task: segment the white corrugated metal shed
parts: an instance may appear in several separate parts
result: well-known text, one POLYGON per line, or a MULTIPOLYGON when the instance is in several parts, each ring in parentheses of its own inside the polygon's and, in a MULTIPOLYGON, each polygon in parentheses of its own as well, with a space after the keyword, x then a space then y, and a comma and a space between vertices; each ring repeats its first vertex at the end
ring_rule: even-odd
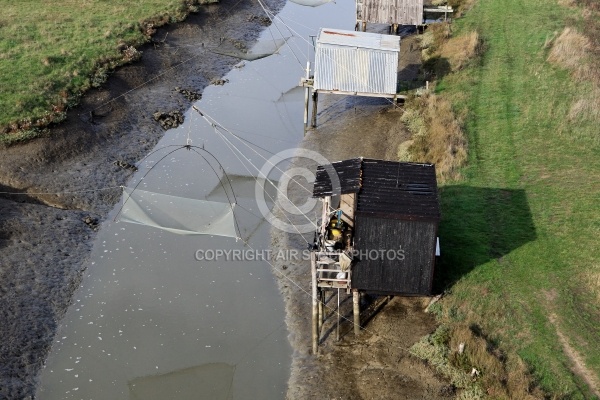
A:
POLYGON ((367 32, 361 32, 322 28, 317 38, 316 47, 314 83, 314 90, 342 93, 366 95, 395 95, 397 91, 397 81, 398 63, 400 48, 400 40, 398 36, 385 35, 367 32))

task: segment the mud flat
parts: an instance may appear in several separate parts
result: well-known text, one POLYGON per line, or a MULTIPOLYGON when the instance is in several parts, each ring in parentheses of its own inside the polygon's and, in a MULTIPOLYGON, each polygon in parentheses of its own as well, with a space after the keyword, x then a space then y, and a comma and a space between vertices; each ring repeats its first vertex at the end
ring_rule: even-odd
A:
MULTIPOLYGON (((118 70, 101 89, 90 91, 76 109, 70 111, 65 122, 51 129, 48 135, 30 142, 3 149, 0 167, 0 192, 11 192, 0 194, 0 343, 0 398, 13 399, 33 398, 35 392, 36 377, 48 352, 58 325, 81 281, 97 230, 105 217, 120 197, 119 186, 125 184, 134 172, 131 166, 149 152, 165 132, 153 116, 156 112, 168 114, 184 111, 212 80, 221 77, 240 60, 211 52, 206 49, 218 46, 225 38, 244 43, 253 41, 264 27, 264 13, 257 3, 246 1, 239 2, 224 0, 220 4, 203 7, 199 14, 191 15, 185 22, 159 30, 156 34, 157 42, 144 47, 141 61, 118 70)), ((270 2, 271 9, 279 9, 280 2, 270 2)))

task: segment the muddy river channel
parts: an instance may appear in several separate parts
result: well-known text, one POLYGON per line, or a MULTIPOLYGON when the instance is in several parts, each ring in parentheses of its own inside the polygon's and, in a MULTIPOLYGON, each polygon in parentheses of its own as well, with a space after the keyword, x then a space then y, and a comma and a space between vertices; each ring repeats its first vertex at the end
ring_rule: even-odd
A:
MULTIPOLYGON (((238 205, 234 208, 239 235, 244 239, 206 235, 181 235, 148 226, 118 221, 122 203, 117 205, 101 228, 96 240, 86 275, 58 331, 40 378, 37 397, 43 399, 277 399, 285 397, 290 370, 292 350, 287 338, 283 301, 269 263, 259 259, 270 247, 270 228, 257 206, 254 177, 272 154, 296 147, 303 137, 303 93, 297 86, 306 63, 310 37, 321 27, 352 29, 354 22, 354 4, 345 0, 316 7, 288 3, 278 15, 286 23, 275 23, 261 34, 255 54, 280 47, 275 54, 255 60, 243 60, 220 82, 205 89, 196 107, 230 132, 213 127, 194 109, 187 110, 183 124, 166 132, 153 153, 141 162, 128 187, 151 192, 194 199, 227 202, 232 192, 224 192, 222 183, 229 176, 238 205), (215 250, 239 250, 242 260, 218 254, 215 250), (201 155, 209 153, 222 165, 224 173, 214 161, 211 166, 201 155), (182 147, 190 142, 199 151, 191 151, 182 147), (287 45, 280 45, 285 37, 287 45)), ((279 176, 274 169, 269 177, 278 180, 279 176)))

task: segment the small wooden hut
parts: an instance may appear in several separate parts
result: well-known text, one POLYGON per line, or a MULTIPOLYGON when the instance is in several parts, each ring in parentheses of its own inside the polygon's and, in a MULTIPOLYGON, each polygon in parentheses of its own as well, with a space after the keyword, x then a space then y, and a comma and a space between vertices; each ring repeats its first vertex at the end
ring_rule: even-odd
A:
POLYGON ((316 300, 324 297, 321 291, 329 289, 345 289, 353 292, 355 327, 357 334, 360 325, 359 292, 389 295, 431 295, 436 255, 439 255, 438 226, 441 216, 438 198, 435 168, 433 164, 413 163, 357 158, 318 167, 312 196, 323 200, 322 216, 312 257, 312 279, 315 311, 313 333, 318 341, 320 307, 316 300))
POLYGON ((356 19, 357 21, 356 30, 360 29, 365 30, 367 22, 372 23, 386 24, 396 27, 399 25, 423 25, 423 8, 424 10, 423 0, 356 0, 356 19))

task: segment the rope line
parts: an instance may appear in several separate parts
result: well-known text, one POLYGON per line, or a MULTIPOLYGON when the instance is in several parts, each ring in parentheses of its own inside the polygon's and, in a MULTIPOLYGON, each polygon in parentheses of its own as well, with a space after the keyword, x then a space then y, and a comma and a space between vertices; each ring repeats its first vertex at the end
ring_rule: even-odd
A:
MULTIPOLYGON (((261 172, 243 153, 243 152, 227 139, 217 128, 220 127, 226 131, 228 130, 217 124, 212 123, 205 118, 213 127, 216 133, 220 135, 223 139, 230 143, 248 163, 254 167, 260 174, 261 172)), ((279 194, 286 198, 295 209, 299 211, 301 215, 305 217, 316 229, 317 225, 309 218, 287 197, 268 177, 264 177, 276 190, 279 194)), ((286 176, 292 180, 296 183, 306 191, 312 194, 309 190, 287 174, 287 172, 283 171, 249 146, 248 147, 264 159, 271 165, 276 168, 280 171, 286 176)), ((195 106, 194 109, 200 113, 204 118, 204 116, 195 106)), ((270 198, 272 199, 270 195, 265 191, 270 198)), ((252 177, 252 173, 248 170, 248 171, 252 177)), ((258 177, 254 179, 258 182, 258 177)), ((296 225, 292 224, 294 227, 296 225)))
POLYGON ((122 188, 124 186, 113 186, 107 187, 102 188, 85 190, 73 191, 51 192, 10 192, 4 191, 0 192, 0 194, 15 195, 52 195, 71 194, 86 193, 100 191, 116 189, 122 188))
MULTIPOLYGON (((221 138, 227 146, 232 152, 248 172, 250 176, 253 176, 251 172, 243 161, 239 158, 238 154, 232 148, 236 149, 246 160, 249 164, 256 168, 252 163, 252 162, 245 157, 242 152, 221 133, 213 126, 216 132, 221 138)), ((284 216, 308 245, 309 242, 288 217, 284 212, 284 216)), ((260 183, 261 187, 263 191, 269 198, 275 206, 279 206, 276 201, 265 189, 264 184, 260 183)), ((270 181, 267 176, 266 180, 279 192, 286 198, 288 197, 280 191, 277 186, 270 181)), ((258 179, 254 178, 257 183, 258 183, 258 179)), ((303 213, 303 215, 308 219, 303 213)), ((312 223, 310 219, 308 220, 312 223)))
MULTIPOLYGON (((201 111, 195 106, 191 107, 200 114, 209 124, 215 128, 219 128, 232 135, 242 142, 242 143, 274 168, 286 176, 292 181, 296 183, 301 187, 307 192, 312 195, 311 191, 302 185, 285 171, 281 169, 267 159, 261 154, 248 145, 249 144, 258 148, 272 155, 277 155, 252 142, 237 135, 221 125, 213 118, 201 111)), ((248 161, 259 173, 260 171, 256 166, 255 167, 249 159, 248 161)), ((237 147, 235 148, 241 153, 239 154, 244 154, 237 147)), ((282 158, 281 161, 285 161, 282 158)))
MULTIPOLYGON (((269 12, 263 4, 261 0, 257 0, 259 4, 271 22, 272 26, 274 26, 282 37, 282 38, 286 38, 285 37, 277 25, 272 17, 269 12)), ((294 51, 288 43, 288 40, 285 40, 285 44, 289 47, 294 57, 300 66, 301 69, 304 69, 302 63, 297 56, 294 51)), ((270 26, 269 29, 270 31, 270 26)))

